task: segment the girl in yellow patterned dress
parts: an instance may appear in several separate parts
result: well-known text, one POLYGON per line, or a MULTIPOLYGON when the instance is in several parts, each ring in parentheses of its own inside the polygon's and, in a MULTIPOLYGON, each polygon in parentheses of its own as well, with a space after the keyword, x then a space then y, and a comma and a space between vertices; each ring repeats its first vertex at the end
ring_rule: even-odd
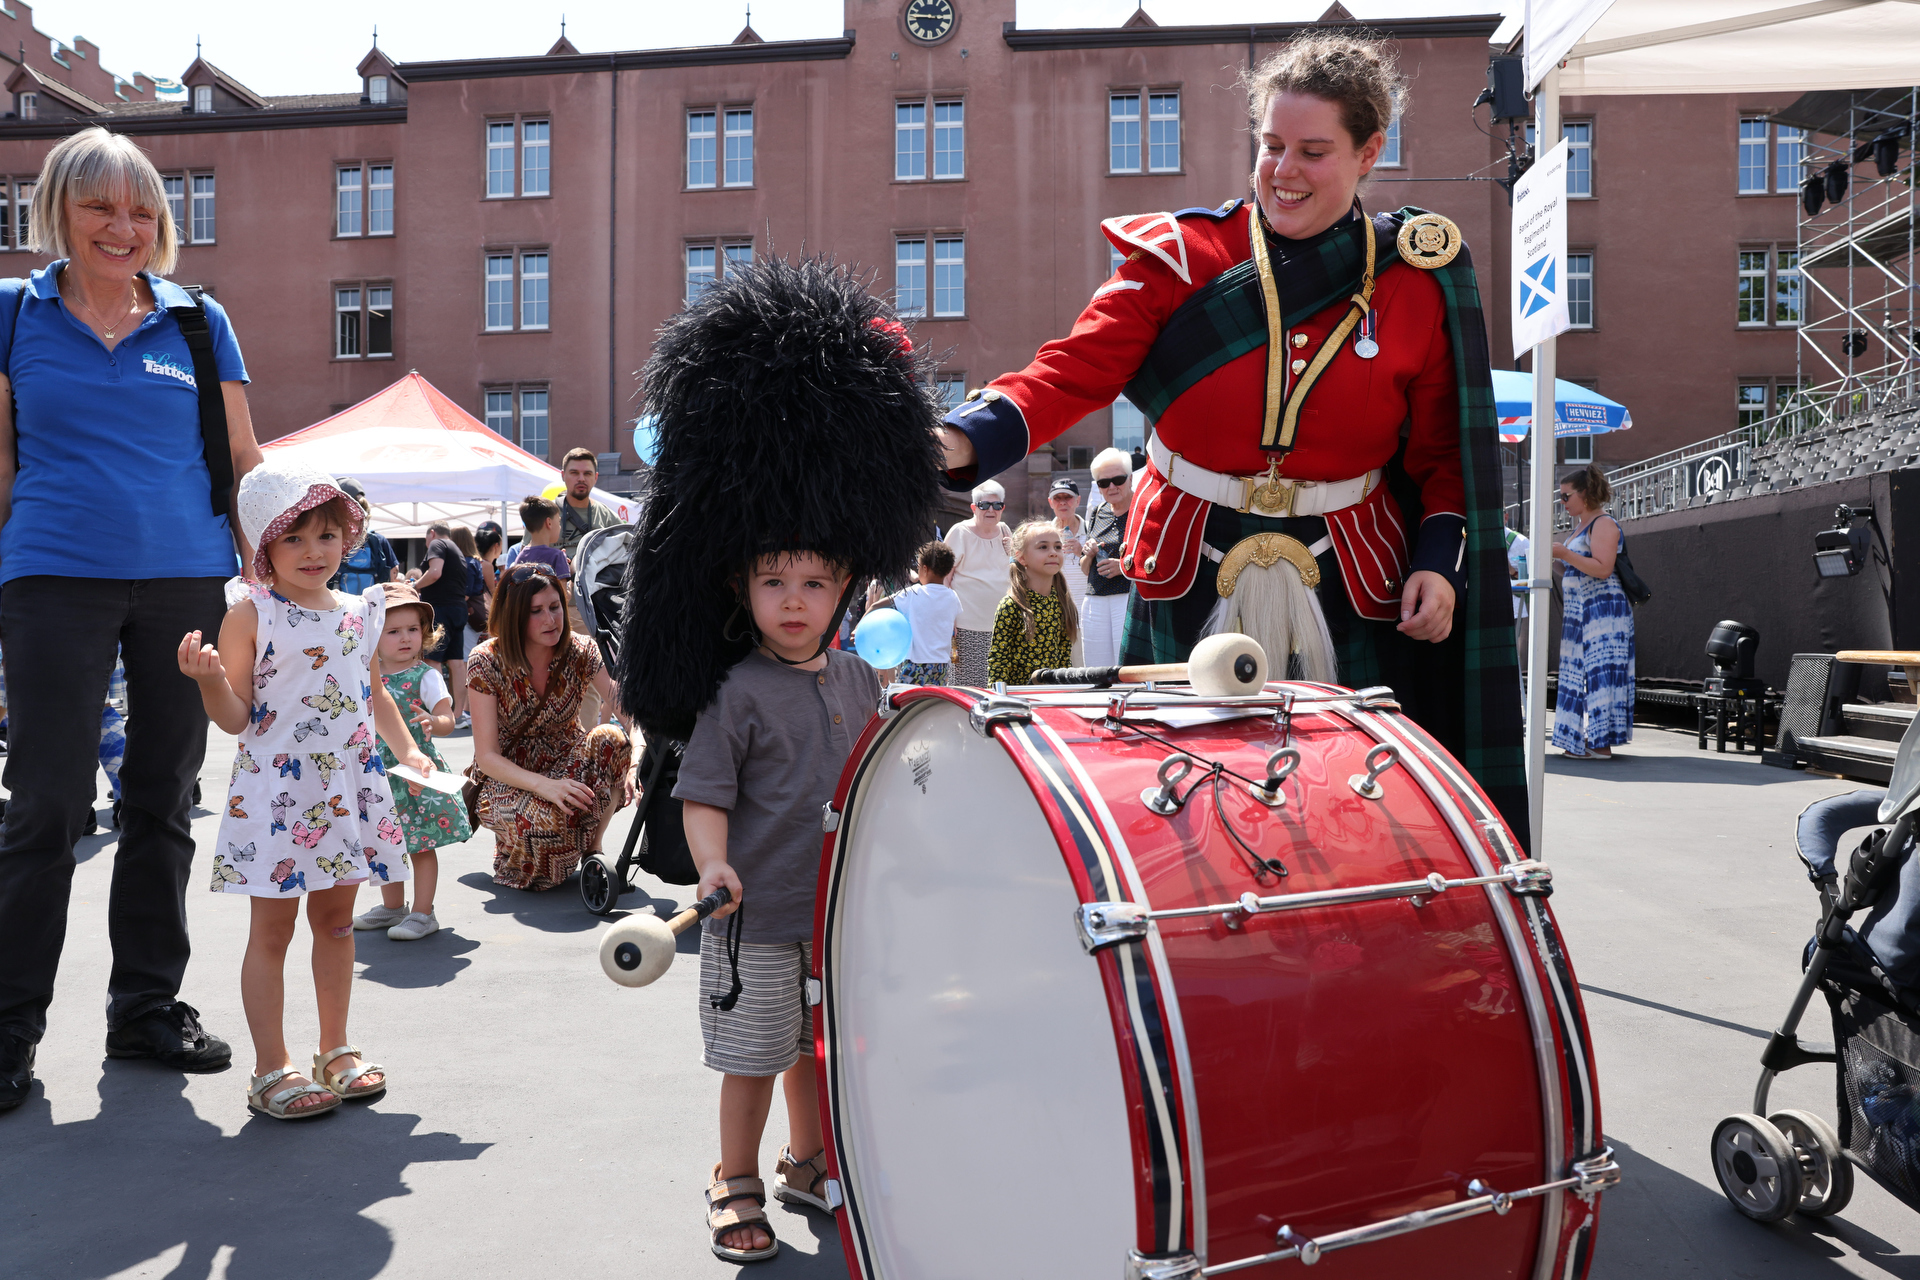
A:
POLYGON ((1010 590, 997 607, 988 667, 989 682, 1028 683, 1034 670, 1069 666, 1073 642, 1078 633, 1078 616, 1062 571, 1063 535, 1050 521, 1029 520, 1012 533, 1009 569, 1010 590))

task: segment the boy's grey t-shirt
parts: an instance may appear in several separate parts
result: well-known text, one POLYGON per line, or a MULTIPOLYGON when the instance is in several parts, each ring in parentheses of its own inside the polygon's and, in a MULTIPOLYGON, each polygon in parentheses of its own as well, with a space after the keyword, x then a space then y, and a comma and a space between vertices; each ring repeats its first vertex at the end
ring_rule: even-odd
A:
MULTIPOLYGON (((712 703, 701 711, 681 762, 673 797, 729 810, 728 860, 740 879, 745 907, 740 940, 760 944, 794 943, 811 939, 822 839, 822 806, 831 800, 856 738, 877 708, 881 688, 875 671, 855 654, 829 649, 827 666, 817 673, 783 665, 756 650, 732 668, 712 703)), ((727 920, 708 919, 707 931, 724 934, 727 920)))

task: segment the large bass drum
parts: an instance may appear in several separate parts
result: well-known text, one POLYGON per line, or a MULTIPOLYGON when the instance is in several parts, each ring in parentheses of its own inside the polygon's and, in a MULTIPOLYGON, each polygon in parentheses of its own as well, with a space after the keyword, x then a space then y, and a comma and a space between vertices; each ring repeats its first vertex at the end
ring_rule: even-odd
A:
POLYGON ((1619 1176, 1600 1140, 1597 1094, 1579 993, 1546 900, 1546 870, 1521 858, 1500 819, 1465 771, 1378 691, 1279 683, 1252 697, 1207 699, 1170 687, 1134 692, 893 688, 857 746, 829 810, 815 931, 816 1047, 833 1203, 851 1273, 866 1280, 1182 1278, 1324 1262, 1330 1276, 1580 1279, 1589 1263, 1599 1191, 1619 1176))

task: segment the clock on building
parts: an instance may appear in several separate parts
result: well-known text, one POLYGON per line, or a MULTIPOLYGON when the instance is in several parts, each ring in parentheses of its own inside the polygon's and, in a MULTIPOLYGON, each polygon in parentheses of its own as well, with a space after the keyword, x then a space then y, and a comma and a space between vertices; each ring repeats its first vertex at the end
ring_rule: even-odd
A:
POLYGON ((907 35, 918 43, 931 45, 941 43, 952 34, 956 21, 956 12, 952 0, 908 0, 901 17, 907 35))

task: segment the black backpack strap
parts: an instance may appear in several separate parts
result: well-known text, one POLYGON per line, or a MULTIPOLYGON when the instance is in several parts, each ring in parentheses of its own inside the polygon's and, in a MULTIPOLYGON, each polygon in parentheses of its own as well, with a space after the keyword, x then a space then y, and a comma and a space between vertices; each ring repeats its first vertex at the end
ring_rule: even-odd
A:
POLYGON ((215 515, 228 515, 234 479, 226 409, 206 314, 201 304, 202 289, 198 286, 184 286, 192 305, 166 308, 177 323, 190 350, 198 395, 200 424, 206 462, 211 480, 211 505, 215 515))

